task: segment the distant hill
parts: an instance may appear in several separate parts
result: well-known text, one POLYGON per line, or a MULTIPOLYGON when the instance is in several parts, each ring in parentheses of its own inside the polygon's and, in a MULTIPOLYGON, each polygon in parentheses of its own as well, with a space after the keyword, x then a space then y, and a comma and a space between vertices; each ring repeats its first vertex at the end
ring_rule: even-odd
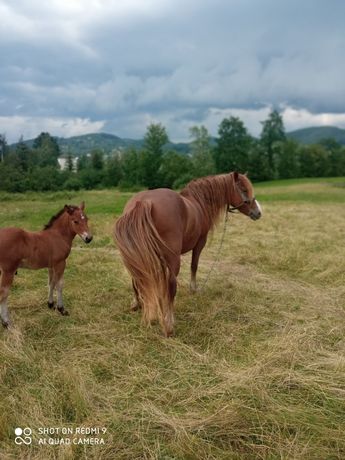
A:
MULTIPOLYGON (((104 133, 92 133, 84 135, 74 136, 69 138, 55 137, 62 152, 65 153, 71 151, 74 156, 79 156, 88 153, 94 149, 100 149, 105 153, 109 153, 115 150, 123 150, 127 148, 132 147, 139 149, 143 147, 144 143, 143 139, 140 140, 121 138, 115 135, 104 133)), ((177 143, 169 142, 164 148, 167 150, 172 149, 182 154, 187 154, 189 151, 189 143, 177 143)), ((23 141, 32 149, 34 139, 23 141)))
MULTIPOLYGON (((115 135, 104 133, 92 133, 79 136, 74 136, 69 138, 55 137, 63 154, 70 150, 74 156, 79 156, 88 153, 94 149, 100 149, 105 153, 109 153, 115 150, 123 150, 129 147, 134 147, 139 149, 143 147, 144 143, 143 139, 136 140, 134 139, 121 138, 115 135)), ((311 144, 320 142, 321 139, 332 138, 340 144, 345 145, 345 129, 341 129, 333 126, 321 126, 301 129, 293 131, 287 133, 287 137, 295 140, 303 144, 311 144)), ((190 143, 176 143, 170 142, 163 148, 166 150, 172 149, 182 154, 188 154, 190 151, 190 143)), ((33 144, 33 139, 24 141, 30 148, 33 144)), ((211 137, 211 144, 215 146, 216 139, 211 137)))
POLYGON ((124 139, 112 134, 102 133, 92 133, 84 135, 67 138, 56 138, 62 152, 64 153, 70 150, 74 155, 79 156, 88 153, 94 149, 100 149, 106 153, 109 153, 114 150, 122 150, 130 147, 141 148, 143 144, 143 140, 124 139))
POLYGON ((287 136, 301 143, 306 144, 312 144, 317 143, 324 139, 332 138, 340 144, 345 145, 345 129, 341 129, 336 127, 330 126, 321 126, 319 127, 313 127, 301 129, 289 132, 287 136))

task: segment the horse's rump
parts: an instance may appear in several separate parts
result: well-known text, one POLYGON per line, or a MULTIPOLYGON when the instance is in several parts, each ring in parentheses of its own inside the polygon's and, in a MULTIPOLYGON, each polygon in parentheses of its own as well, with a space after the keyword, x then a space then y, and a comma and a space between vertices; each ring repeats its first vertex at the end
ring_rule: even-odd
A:
POLYGON ((148 324, 153 320, 158 318, 161 324, 166 313, 165 311, 168 307, 168 291, 169 269, 164 256, 164 251, 168 249, 158 232, 152 218, 152 203, 149 201, 137 201, 132 209, 121 216, 117 221, 115 226, 114 235, 125 265, 131 275, 143 308, 143 321, 148 324))

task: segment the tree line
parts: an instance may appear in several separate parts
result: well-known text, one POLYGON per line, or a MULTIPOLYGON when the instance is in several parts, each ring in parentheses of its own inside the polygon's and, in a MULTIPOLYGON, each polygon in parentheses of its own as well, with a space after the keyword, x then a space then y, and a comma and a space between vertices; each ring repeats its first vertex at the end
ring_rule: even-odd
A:
POLYGON ((94 149, 89 154, 81 156, 75 161, 72 151, 64 154, 65 166, 61 169, 58 159, 62 157, 59 145, 49 133, 41 133, 30 148, 22 139, 13 147, 8 146, 4 135, 0 135, 0 190, 11 192, 90 189, 119 186, 120 188, 134 190, 142 188, 168 187, 178 189, 194 178, 233 171, 246 172, 253 181, 261 181, 285 178, 337 176, 345 176, 345 148, 332 139, 325 139, 314 145, 302 145, 287 137, 281 115, 275 109, 262 124, 262 129, 259 139, 250 135, 242 120, 233 116, 223 119, 218 128, 218 137, 213 140, 205 126, 195 126, 190 129, 190 153, 182 154, 165 147, 169 140, 166 128, 161 124, 150 124, 147 129, 142 149, 132 147, 106 155, 102 150, 94 149))

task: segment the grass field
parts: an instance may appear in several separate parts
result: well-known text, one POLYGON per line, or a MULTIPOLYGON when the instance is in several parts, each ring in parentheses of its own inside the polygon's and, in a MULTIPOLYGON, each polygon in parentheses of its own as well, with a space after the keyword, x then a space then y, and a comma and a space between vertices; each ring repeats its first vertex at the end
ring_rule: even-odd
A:
MULTIPOLYGON (((263 207, 264 217, 256 223, 241 215, 230 215, 220 259, 203 291, 191 296, 188 289, 190 256, 184 256, 176 302, 176 337, 164 340, 157 325, 148 330, 140 325, 140 314, 128 311, 132 296, 129 280, 112 240, 112 228, 130 194, 112 190, 73 193, 0 195, 0 225, 39 229, 66 203, 78 204, 84 198, 95 239, 89 246, 76 238, 65 274, 65 303, 72 316, 64 317, 47 309, 47 271, 19 271, 9 298, 10 313, 14 324, 12 330, 0 330, 0 459, 159 459, 163 460, 222 459, 345 459, 345 267, 344 256, 345 234, 345 180, 285 181, 256 185, 256 194, 263 207), (39 445, 39 429, 44 428, 106 427, 103 445, 39 445), (33 444, 16 446, 15 427, 30 427, 33 432, 33 444)), ((222 228, 221 224, 202 254, 198 279, 202 285, 217 254, 222 228)), ((76 434, 64 436, 60 434, 50 438, 73 438, 76 434)))

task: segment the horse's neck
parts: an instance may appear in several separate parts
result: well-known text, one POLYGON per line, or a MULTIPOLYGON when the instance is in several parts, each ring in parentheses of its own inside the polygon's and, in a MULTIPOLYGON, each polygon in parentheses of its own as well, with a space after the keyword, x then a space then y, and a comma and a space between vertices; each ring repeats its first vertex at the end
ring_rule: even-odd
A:
POLYGON ((72 244, 72 242, 75 236, 75 234, 71 229, 69 223, 69 219, 66 213, 63 213, 52 225, 49 229, 46 230, 46 232, 52 231, 60 233, 62 238, 69 244, 72 244))
MULTIPOLYGON (((210 227, 213 227, 214 222, 225 207, 231 203, 231 199, 233 188, 233 179, 231 175, 227 175, 223 175, 213 176, 212 178, 208 178, 209 181, 215 181, 214 191, 211 198, 210 203, 207 203, 207 193, 203 194, 193 193, 193 190, 187 186, 187 187, 180 192, 182 196, 195 204, 208 218, 210 227)), ((205 187, 207 187, 208 183, 205 183, 205 187)))

